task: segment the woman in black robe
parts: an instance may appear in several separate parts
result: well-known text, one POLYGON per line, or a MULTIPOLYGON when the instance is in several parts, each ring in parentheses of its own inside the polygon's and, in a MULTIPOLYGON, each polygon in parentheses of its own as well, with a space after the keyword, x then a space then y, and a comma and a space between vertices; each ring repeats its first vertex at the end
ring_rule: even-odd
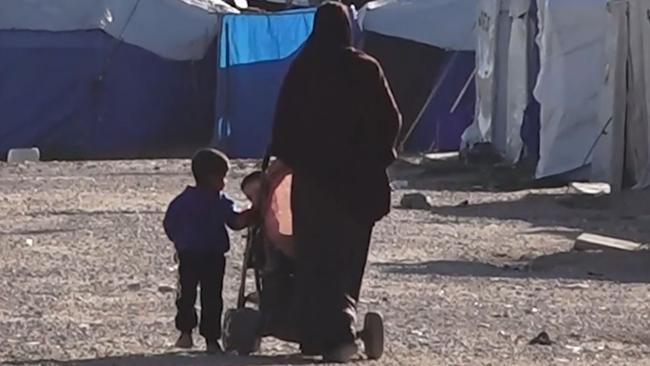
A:
POLYGON ((354 324, 363 274, 365 269, 372 230, 376 222, 387 214, 390 208, 390 188, 386 170, 395 158, 394 144, 401 124, 401 117, 381 67, 376 60, 352 47, 350 20, 347 8, 338 3, 326 3, 317 10, 312 34, 292 65, 285 79, 277 105, 270 154, 277 158, 276 168, 293 170, 292 201, 294 237, 296 244, 296 296, 298 300, 297 323, 303 354, 322 355, 328 361, 346 362, 356 352, 354 324))

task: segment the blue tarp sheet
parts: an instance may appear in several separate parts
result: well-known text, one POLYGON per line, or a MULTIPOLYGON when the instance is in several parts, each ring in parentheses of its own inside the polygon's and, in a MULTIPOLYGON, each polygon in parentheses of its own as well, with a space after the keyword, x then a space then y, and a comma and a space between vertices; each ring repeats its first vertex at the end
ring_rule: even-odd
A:
POLYGON ((415 128, 404 145, 404 151, 411 152, 450 151, 458 151, 462 133, 472 122, 474 116, 475 98, 475 90, 473 78, 473 72, 475 65, 475 53, 471 51, 447 51, 437 71, 431 96, 424 108, 415 128))
POLYGON ((312 29, 315 9, 306 9, 270 14, 258 14, 228 15, 224 17, 220 43, 219 69, 218 73, 219 83, 217 95, 217 124, 213 143, 233 157, 242 158, 258 158, 264 155, 269 142, 276 101, 284 78, 295 56, 310 34, 312 29))
POLYGON ((121 44, 101 31, 49 32, 7 30, 0 33, 0 155, 4 156, 9 148, 38 146, 46 159, 81 159, 163 157, 187 152, 208 143, 213 129, 217 54, 214 48, 203 60, 196 62, 166 60, 140 48, 126 44, 121 44))

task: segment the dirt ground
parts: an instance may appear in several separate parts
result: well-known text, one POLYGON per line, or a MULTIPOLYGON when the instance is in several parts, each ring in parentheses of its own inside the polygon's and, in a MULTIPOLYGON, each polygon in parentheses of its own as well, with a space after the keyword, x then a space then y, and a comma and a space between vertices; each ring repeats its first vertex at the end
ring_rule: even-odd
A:
MULTIPOLYGON (((483 173, 420 163, 399 163, 392 171, 395 187, 394 202, 397 206, 403 194, 417 191, 431 197, 432 210, 395 210, 376 227, 360 310, 380 310, 386 318, 388 343, 385 357, 379 362, 358 361, 358 365, 615 365, 650 364, 650 254, 645 251, 631 253, 571 252, 574 239, 582 230, 646 242, 650 240, 649 192, 628 193, 614 197, 590 198, 572 194, 565 188, 508 191, 483 173), (553 345, 527 345, 542 330, 550 335, 553 345)), ((160 224, 168 201, 191 181, 186 160, 67 163, 43 163, 20 166, 0 166, 0 363, 15 365, 285 365, 310 364, 293 355, 297 347, 267 339, 259 356, 246 358, 205 356, 200 352, 181 353, 170 347, 176 335, 173 325, 174 294, 163 289, 176 284, 171 245, 165 238, 160 224)), ((234 247, 229 258, 225 296, 227 306, 234 304, 243 245, 242 234, 234 234, 234 247)), ((241 177, 253 168, 253 162, 236 162, 226 191, 245 204, 236 188, 241 177)))

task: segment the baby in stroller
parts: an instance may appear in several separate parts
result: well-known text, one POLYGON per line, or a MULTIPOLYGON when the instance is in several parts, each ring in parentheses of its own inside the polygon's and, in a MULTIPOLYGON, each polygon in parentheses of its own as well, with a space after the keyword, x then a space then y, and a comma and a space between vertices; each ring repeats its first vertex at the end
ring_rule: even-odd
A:
MULTIPOLYGON (((294 263, 296 252, 296 244, 292 237, 291 196, 291 172, 286 170, 269 169, 270 174, 260 171, 250 174, 242 180, 241 189, 257 209, 260 215, 256 224, 248 232, 241 277, 237 309, 227 310, 224 319, 223 345, 227 351, 235 351, 240 354, 247 354, 258 351, 262 337, 271 336, 289 342, 296 343, 300 341, 292 315, 295 314, 294 287, 294 263), (255 292, 246 295, 247 274, 250 269, 254 273, 255 292), (255 304, 257 309, 246 305, 255 304)), ((369 359, 379 359, 383 352, 383 321, 378 313, 367 313, 365 319, 364 328, 358 335, 365 345, 365 352, 369 359)))
POLYGON ((257 171, 244 178, 241 184, 241 189, 254 206, 260 208, 261 217, 258 225, 261 230, 265 255, 265 265, 264 272, 271 272, 277 264, 272 260, 280 255, 290 259, 295 259, 295 246, 292 234, 292 220, 290 206, 291 175, 289 171, 278 171, 272 175, 257 171))

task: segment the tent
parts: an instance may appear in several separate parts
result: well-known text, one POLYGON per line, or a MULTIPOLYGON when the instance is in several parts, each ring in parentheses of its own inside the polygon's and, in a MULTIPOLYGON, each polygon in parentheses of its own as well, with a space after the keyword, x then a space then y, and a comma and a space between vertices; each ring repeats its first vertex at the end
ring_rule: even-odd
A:
MULTIPOLYGON (((223 27, 219 42, 218 86, 217 99, 216 125, 211 144, 227 152, 230 156, 240 158, 262 158, 265 154, 270 140, 276 102, 285 76, 292 62, 311 33, 316 9, 311 7, 271 13, 253 13, 224 16, 223 27)), ((354 43, 358 42, 360 31, 353 22, 352 33, 354 43)))
POLYGON ((0 124, 0 156, 4 156, 10 148, 39 146, 44 159, 87 159, 161 157, 185 153, 208 143, 213 124, 216 83, 216 60, 215 39, 219 31, 222 14, 237 11, 219 0, 3 0, 0 4, 0 124))
POLYGON ((592 168, 592 180, 608 182, 614 192, 626 187, 641 189, 650 187, 650 89, 650 9, 650 3, 644 0, 624 0, 609 3, 610 11, 606 28, 607 34, 606 50, 607 58, 607 71, 605 85, 600 95, 601 108, 598 120, 598 129, 600 133, 595 147, 592 168))
POLYGON ((592 157, 591 152, 600 132, 598 122, 600 103, 598 96, 603 87, 606 67, 605 50, 606 29, 603 25, 608 21, 607 0, 538 0, 540 15, 540 33, 539 38, 541 67, 534 93, 541 106, 540 117, 540 151, 536 174, 537 178, 541 178, 568 173, 589 165, 592 157))
POLYGON ((477 110, 476 119, 463 135, 463 149, 477 143, 491 143, 507 162, 516 163, 524 154, 535 157, 537 153, 538 123, 534 116, 535 102, 532 93, 539 68, 535 61, 539 57, 534 38, 537 34, 537 14, 535 1, 527 0, 520 1, 480 0, 477 15, 477 73, 476 78, 477 110))
POLYGON ((415 1, 391 0, 369 2, 360 12, 359 17, 363 34, 363 49, 378 59, 383 67, 403 116, 404 124, 400 138, 400 144, 404 152, 446 151, 459 149, 461 133, 473 119, 475 98, 473 85, 474 57, 474 25, 476 0, 421 0, 415 1))
POLYGON ((432 87, 425 102, 422 106, 418 115, 409 128, 403 130, 402 151, 412 152, 451 151, 458 151, 462 134, 472 121, 475 113, 475 96, 474 79, 475 59, 474 52, 468 51, 448 51, 443 53, 439 65, 435 70, 432 87))
POLYGON ((599 104, 597 97, 602 87, 605 64, 605 29, 602 25, 607 18, 607 0, 480 0, 477 88, 478 108, 476 121, 464 134, 465 146, 480 142, 492 142, 507 162, 515 164, 525 154, 536 161, 536 178, 545 178, 554 176, 583 175, 591 162, 590 150, 599 133, 597 119, 599 104))
POLYGON ((275 13, 226 15, 223 20, 223 30, 219 41, 220 51, 218 66, 218 76, 219 82, 217 96, 216 126, 212 144, 227 152, 231 157, 246 158, 259 158, 264 156, 270 139, 276 101, 284 78, 293 59, 311 32, 315 9, 302 9, 275 13))

